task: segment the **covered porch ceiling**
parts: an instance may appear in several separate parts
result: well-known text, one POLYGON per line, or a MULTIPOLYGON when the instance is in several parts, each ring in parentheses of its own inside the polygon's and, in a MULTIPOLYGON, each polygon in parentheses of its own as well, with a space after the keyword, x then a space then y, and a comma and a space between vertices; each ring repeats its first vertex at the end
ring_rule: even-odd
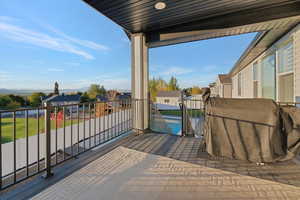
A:
POLYGON ((300 15, 300 0, 160 0, 113 0, 83 0, 94 8, 118 24, 129 34, 142 32, 146 34, 148 43, 150 47, 155 47, 210 38, 253 32, 264 31, 281 26, 286 25, 287 21, 291 23, 300 19, 292 18, 288 20, 287 18, 300 15), (155 4, 162 1, 166 5, 165 9, 159 10, 155 9, 155 4))
POLYGON ((280 37, 300 22, 300 0, 113 0, 83 0, 88 4, 119 25, 124 29, 128 36, 135 33, 145 33, 147 46, 151 48, 213 38, 255 32, 259 32, 258 36, 241 58, 236 65, 232 74, 244 67, 269 47, 280 37), (160 2, 165 3, 166 7, 161 10, 156 9, 155 5, 160 2))

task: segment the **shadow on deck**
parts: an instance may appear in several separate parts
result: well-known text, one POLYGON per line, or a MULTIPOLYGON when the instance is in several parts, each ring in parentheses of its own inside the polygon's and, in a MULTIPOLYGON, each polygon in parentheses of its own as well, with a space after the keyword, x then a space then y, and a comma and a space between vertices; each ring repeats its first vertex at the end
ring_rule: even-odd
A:
POLYGON ((286 162, 267 164, 263 166, 258 166, 254 163, 224 158, 215 158, 210 156, 205 150, 201 143, 200 139, 188 137, 179 137, 166 134, 156 134, 151 133, 143 135, 135 137, 129 142, 124 144, 123 146, 128 148, 147 153, 158 155, 207 167, 219 169, 243 175, 245 175, 276 182, 300 187, 300 165, 294 160, 286 162))

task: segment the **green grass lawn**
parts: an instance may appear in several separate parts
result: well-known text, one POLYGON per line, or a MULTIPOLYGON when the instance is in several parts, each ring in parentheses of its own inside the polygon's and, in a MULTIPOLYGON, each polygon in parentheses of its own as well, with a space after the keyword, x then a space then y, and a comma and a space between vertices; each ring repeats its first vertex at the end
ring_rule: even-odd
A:
MULTIPOLYGON (((11 118, 2 118, 2 122, 1 124, 2 130, 2 134, 1 143, 5 143, 9 142, 13 140, 13 119, 11 118)), ((16 121, 16 137, 17 139, 26 137, 26 120, 23 118, 17 118, 16 121)), ((28 118, 28 135, 31 136, 37 134, 38 130, 38 119, 34 118, 28 118)), ((42 116, 39 120, 39 133, 43 133, 44 131, 45 124, 44 119, 42 116)), ((55 129, 55 120, 51 121, 51 129, 55 129)), ((71 120, 66 120, 65 123, 67 127, 71 124, 71 120)), ((77 119, 73 119, 73 124, 77 124, 77 119)), ((63 122, 61 122, 58 127, 59 128, 63 127, 63 122)))
MULTIPOLYGON (((163 111, 158 111, 163 115, 177 116, 181 116, 182 114, 183 113, 179 110, 161 110, 163 111)), ((198 117, 204 114, 203 113, 203 112, 199 110, 189 110, 188 113, 189 113, 191 117, 198 117)))

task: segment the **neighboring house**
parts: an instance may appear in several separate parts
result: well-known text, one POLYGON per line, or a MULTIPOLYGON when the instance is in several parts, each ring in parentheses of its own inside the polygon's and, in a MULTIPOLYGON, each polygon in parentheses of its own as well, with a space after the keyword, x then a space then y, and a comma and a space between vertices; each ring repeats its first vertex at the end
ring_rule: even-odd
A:
POLYGON ((227 74, 219 74, 216 81, 215 87, 217 88, 215 92, 216 94, 217 92, 217 96, 224 98, 231 98, 232 96, 232 84, 231 77, 227 74))
POLYGON ((131 93, 127 92, 123 92, 125 93, 121 93, 116 96, 116 99, 120 101, 125 100, 127 100, 131 99, 131 93))
POLYGON ((164 104, 169 105, 178 106, 180 102, 181 98, 181 92, 179 91, 159 91, 157 94, 156 98, 156 102, 160 104, 164 104))
POLYGON ((297 25, 282 36, 278 38, 279 33, 278 33, 269 36, 267 32, 256 37, 231 71, 230 74, 232 78, 232 96, 235 98, 270 98, 280 102, 300 102, 300 25, 297 25), (265 51, 257 55, 256 56, 258 50, 265 47, 265 51))
POLYGON ((194 95, 187 97, 185 97, 185 101, 186 99, 185 103, 186 107, 190 109, 202 109, 204 104, 203 105, 202 94, 197 94, 199 95, 194 95))
POLYGON ((55 95, 48 97, 43 98, 42 101, 43 104, 48 103, 50 103, 51 106, 56 106, 69 105, 76 104, 80 103, 80 95, 67 95, 61 94, 63 95, 55 95))
POLYGON ((214 83, 210 83, 209 86, 211 92, 211 96, 213 97, 217 97, 219 94, 218 88, 216 84, 216 82, 212 82, 214 83))
POLYGON ((107 96, 105 95, 97 95, 96 98, 97 101, 102 102, 107 102, 109 100, 107 96))

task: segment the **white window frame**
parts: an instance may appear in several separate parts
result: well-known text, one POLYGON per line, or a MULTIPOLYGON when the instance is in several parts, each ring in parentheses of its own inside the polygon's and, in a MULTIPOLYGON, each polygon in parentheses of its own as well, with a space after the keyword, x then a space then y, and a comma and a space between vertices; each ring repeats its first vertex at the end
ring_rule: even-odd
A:
MULTIPOLYGON (((294 65, 295 59, 295 46, 293 40, 289 40, 281 43, 281 45, 277 48, 276 53, 276 99, 278 102, 280 101, 279 96, 280 90, 279 81, 281 76, 290 75, 288 74, 293 74, 294 77, 293 77, 295 81, 295 63, 294 65), (284 72, 280 72, 279 65, 279 53, 280 49, 285 47, 285 46, 290 44, 291 42, 293 46, 293 66, 291 71, 284 72)), ((293 98, 295 102, 295 90, 294 93, 294 97, 293 98)), ((296 89, 294 88, 293 88, 294 90, 296 89)))

